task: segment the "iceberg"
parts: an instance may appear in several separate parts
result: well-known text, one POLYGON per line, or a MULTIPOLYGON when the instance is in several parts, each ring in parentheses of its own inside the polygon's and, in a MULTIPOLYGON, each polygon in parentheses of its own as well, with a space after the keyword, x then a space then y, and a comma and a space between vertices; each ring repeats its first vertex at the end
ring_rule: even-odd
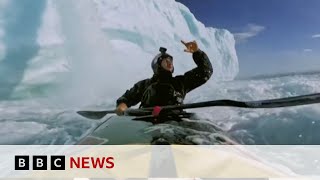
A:
MULTIPOLYGON (((28 57, 21 79, 15 79, 17 85, 12 90, 12 97, 25 97, 28 90, 28 97, 32 97, 48 92, 58 92, 66 96, 71 96, 75 99, 84 99, 83 94, 90 100, 94 97, 98 99, 103 95, 109 97, 119 96, 120 91, 124 91, 137 81, 152 76, 152 71, 150 65, 152 59, 158 52, 160 46, 166 47, 169 53, 174 56, 175 75, 179 75, 195 67, 191 54, 183 52, 184 47, 179 40, 190 41, 196 40, 200 48, 207 53, 214 67, 214 74, 209 84, 213 84, 217 81, 231 80, 237 75, 239 68, 234 37, 228 30, 207 27, 199 21, 195 17, 186 6, 173 0, 138 0, 134 1, 124 0, 86 0, 78 1, 74 0, 64 1, 47 0, 40 18, 41 22, 36 32, 37 36, 33 43, 39 46, 35 56, 28 57)), ((0 21, 6 21, 1 18, 19 3, 12 1, 6 3, 2 3, 2 7, 8 10, 0 13, 0 21)), ((1 39, 1 34, 6 34, 5 23, 0 23, 0 48, 9 49, 1 39)), ((26 10, 25 14, 32 13, 32 9, 26 10)), ((16 21, 26 20, 17 18, 16 21)))

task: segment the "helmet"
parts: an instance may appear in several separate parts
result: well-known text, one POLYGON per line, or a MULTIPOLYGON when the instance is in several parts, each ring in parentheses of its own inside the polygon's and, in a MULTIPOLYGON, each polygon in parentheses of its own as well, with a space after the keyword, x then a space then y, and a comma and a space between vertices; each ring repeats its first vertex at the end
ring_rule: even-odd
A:
POLYGON ((170 58, 173 60, 173 57, 169 54, 166 53, 167 49, 163 47, 160 47, 159 51, 162 53, 157 54, 153 59, 151 63, 151 66, 153 70, 154 74, 156 74, 161 66, 161 64, 160 66, 162 60, 169 57, 170 58))

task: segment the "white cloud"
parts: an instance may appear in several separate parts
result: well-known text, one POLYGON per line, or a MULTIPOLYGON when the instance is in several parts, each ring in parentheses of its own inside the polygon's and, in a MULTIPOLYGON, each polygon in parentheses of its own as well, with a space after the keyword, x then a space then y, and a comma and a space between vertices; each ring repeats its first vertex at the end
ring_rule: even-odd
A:
POLYGON ((312 49, 306 49, 302 50, 305 52, 312 52, 312 49))
POLYGON ((311 38, 320 38, 320 34, 315 34, 311 36, 313 37, 311 38))
POLYGON ((254 24, 249 24, 245 27, 245 31, 244 32, 234 33, 235 38, 237 42, 243 42, 248 40, 248 39, 256 36, 261 32, 265 30, 265 27, 263 26, 258 25, 254 24))

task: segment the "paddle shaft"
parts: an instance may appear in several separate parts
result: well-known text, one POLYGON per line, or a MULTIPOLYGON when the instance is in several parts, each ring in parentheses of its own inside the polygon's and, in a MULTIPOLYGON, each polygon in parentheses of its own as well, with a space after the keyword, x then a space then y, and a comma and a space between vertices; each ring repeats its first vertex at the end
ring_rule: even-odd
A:
MULTIPOLYGON (((208 107, 219 106, 237 107, 242 108, 273 108, 286 107, 311 104, 320 103, 320 93, 315 93, 317 94, 313 94, 291 97, 283 98, 266 100, 256 101, 245 101, 223 100, 218 100, 186 104, 178 105, 174 105, 164 106, 160 108, 163 110, 177 110, 188 109, 208 107)), ((82 115, 82 116, 94 119, 99 119, 110 113, 115 113, 115 110, 108 111, 78 111, 78 114, 82 115)), ((153 110, 152 106, 151 108, 133 109, 127 109, 124 115, 139 116, 149 115, 153 110)))

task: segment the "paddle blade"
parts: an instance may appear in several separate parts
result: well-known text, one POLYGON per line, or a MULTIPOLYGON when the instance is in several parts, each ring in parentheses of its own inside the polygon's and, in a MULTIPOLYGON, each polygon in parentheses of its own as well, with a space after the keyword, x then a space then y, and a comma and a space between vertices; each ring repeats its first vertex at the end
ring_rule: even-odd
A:
POLYGON ((114 113, 114 111, 77 111, 78 114, 84 117, 91 119, 98 120, 102 118, 108 114, 110 113, 114 113))

